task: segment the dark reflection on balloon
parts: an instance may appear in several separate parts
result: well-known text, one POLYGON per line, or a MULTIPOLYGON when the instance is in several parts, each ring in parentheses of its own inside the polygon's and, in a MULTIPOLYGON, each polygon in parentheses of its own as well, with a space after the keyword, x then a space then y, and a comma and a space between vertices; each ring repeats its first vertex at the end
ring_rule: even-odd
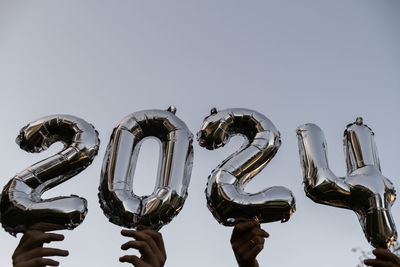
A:
POLYGON ((176 110, 172 105, 168 110, 147 110, 133 113, 123 119, 113 132, 104 158, 99 190, 99 198, 101 207, 111 223, 130 228, 142 225, 157 229, 168 223, 177 215, 184 205, 190 180, 193 157, 193 149, 192 144, 193 136, 184 122, 174 115, 176 110), (133 176, 141 144, 148 137, 155 137, 161 144, 160 157, 155 188, 152 194, 148 196, 137 196, 132 190, 133 176))
POLYGON ((256 218, 262 223, 276 221, 287 221, 295 210, 295 200, 291 191, 284 187, 278 186, 271 187, 257 193, 252 194, 244 192, 244 187, 254 176, 258 174, 275 155, 280 147, 281 141, 279 132, 271 121, 263 115, 253 110, 235 108, 219 111, 211 109, 211 115, 205 118, 198 135, 199 145, 211 150, 224 146, 233 135, 242 135, 246 141, 241 148, 223 161, 209 176, 206 191, 206 195, 208 207, 218 222, 227 226, 232 226, 235 219, 240 217, 249 218, 256 218))
POLYGON ((99 146, 98 134, 92 125, 81 119, 70 115, 54 115, 42 118, 29 124, 22 129, 16 141, 21 148, 29 152, 41 152, 54 143, 60 141, 64 144, 64 149, 60 152, 31 166, 14 176, 4 188, 2 192, 0 207, 2 226, 9 232, 13 234, 24 231, 30 226, 36 223, 41 222, 56 224, 72 229, 82 222, 87 212, 87 201, 79 196, 59 197, 44 200, 40 197, 44 192, 73 177, 90 165, 97 154, 99 146))
POLYGON ((389 180, 381 174, 380 164, 374 139, 374 134, 368 126, 363 124, 362 118, 357 118, 356 122, 348 125, 344 133, 344 148, 348 174, 344 177, 338 177, 329 169, 327 155, 327 145, 322 131, 316 124, 306 124, 298 127, 297 132, 299 143, 299 152, 304 175, 303 177, 306 195, 315 202, 348 209, 355 211, 368 241, 375 247, 387 248, 394 244, 397 238, 397 234, 395 224, 391 214, 391 207, 396 197, 394 186, 389 180))

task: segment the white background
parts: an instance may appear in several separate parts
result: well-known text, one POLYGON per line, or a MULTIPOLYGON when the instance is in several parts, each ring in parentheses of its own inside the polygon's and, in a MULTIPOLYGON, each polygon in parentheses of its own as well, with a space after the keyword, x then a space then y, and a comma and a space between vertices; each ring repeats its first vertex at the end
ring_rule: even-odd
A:
MULTIPOLYGON (((61 149, 60 143, 40 154, 30 154, 20 149, 13 140, 24 125, 45 115, 64 113, 81 117, 94 125, 100 133, 101 145, 98 156, 89 168, 71 180, 46 193, 43 197, 77 194, 89 200, 89 212, 84 222, 73 231, 63 231, 66 240, 53 246, 70 250, 70 256, 61 260, 61 266, 122 266, 118 259, 123 253, 119 247, 126 239, 119 234, 121 228, 108 222, 98 204, 97 191, 103 155, 112 130, 125 115, 144 109, 165 109, 171 104, 177 107, 177 114, 195 134, 211 108, 245 107, 259 111, 271 119, 281 132, 283 144, 275 158, 248 186, 249 193, 274 185, 290 187, 296 198, 297 210, 288 223, 271 223, 262 226, 271 235, 258 258, 261 266, 356 266, 358 255, 350 250, 358 246, 370 250, 355 214, 350 211, 316 204, 304 195, 295 130, 298 125, 308 122, 317 123, 324 131, 328 142, 330 166, 337 175, 345 175, 342 138, 344 127, 360 115, 375 132, 383 172, 399 189, 400 76, 400 2, 395 0, 323 1, 143 1, 0 1, 0 112, 1 127, 0 138, 1 186, 5 185, 16 173, 61 149)), ((207 176, 216 165, 240 146, 242 139, 236 136, 226 147, 210 152, 195 144, 194 164, 188 198, 182 211, 171 223, 162 229, 168 256, 166 266, 236 266, 229 240, 232 229, 218 224, 206 207, 204 192, 207 176)), ((135 177, 135 194, 152 193, 158 157, 158 147, 155 141, 146 141, 140 154, 135 177)), ((0 230, 0 266, 10 266, 12 253, 20 239, 0 230)), ((397 200, 391 210, 399 228, 400 206, 397 200)))

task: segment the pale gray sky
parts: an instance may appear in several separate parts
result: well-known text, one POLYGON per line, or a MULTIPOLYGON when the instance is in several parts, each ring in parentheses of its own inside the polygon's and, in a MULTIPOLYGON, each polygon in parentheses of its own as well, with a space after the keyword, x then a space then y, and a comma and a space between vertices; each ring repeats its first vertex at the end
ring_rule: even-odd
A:
MULTIPOLYGON (((89 212, 84 223, 73 231, 63 231, 67 238, 56 246, 70 250, 70 256, 61 260, 61 266, 124 266, 117 261, 123 253, 119 248, 125 239, 118 234, 121 228, 108 222, 99 206, 97 196, 101 163, 112 129, 127 114, 144 109, 163 109, 172 104, 178 108, 177 114, 195 134, 211 108, 243 107, 257 110, 271 119, 281 132, 283 144, 275 158, 249 185, 248 190, 254 192, 272 185, 282 185, 291 189, 296 197, 297 210, 288 223, 271 223, 262 226, 271 236, 259 258, 260 266, 356 266, 358 255, 350 251, 358 246, 370 250, 354 212, 316 204, 306 197, 303 189, 295 130, 298 125, 308 122, 316 123, 324 130, 328 142, 330 166, 338 176, 346 174, 341 140, 345 125, 359 116, 374 130, 384 175, 400 188, 398 165, 400 122, 400 0, 277 1, 190 1, 77 1, 24 1, 0 0, 0 117, 3 126, 0 135, 2 169, 0 183, 4 186, 13 175, 30 165, 58 151, 62 146, 56 145, 46 152, 33 155, 19 149, 14 141, 20 129, 29 122, 46 115, 64 113, 78 116, 95 125, 102 141, 99 154, 90 167, 75 178, 46 193, 43 197, 76 194, 89 200, 89 212)), ((204 192, 207 176, 226 156, 240 146, 241 139, 237 136, 227 147, 210 152, 195 144, 194 164, 188 198, 182 211, 171 223, 162 229, 168 256, 166 267, 236 266, 229 242, 231 228, 218 225, 206 207, 204 192)), ((136 192, 143 194, 151 192, 154 184, 158 155, 157 142, 146 142, 141 152, 135 178, 136 192)), ((0 266, 10 266, 12 253, 19 240, 0 230, 0 266)), ((393 215, 399 229, 400 206, 397 200, 393 208, 393 215)))

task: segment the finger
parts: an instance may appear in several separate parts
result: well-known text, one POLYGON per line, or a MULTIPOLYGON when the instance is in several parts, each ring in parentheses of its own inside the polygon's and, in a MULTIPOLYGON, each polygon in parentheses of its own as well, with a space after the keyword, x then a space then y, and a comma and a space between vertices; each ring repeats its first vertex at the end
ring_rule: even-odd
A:
POLYGON ((59 266, 59 262, 51 259, 41 258, 35 258, 21 264, 16 264, 15 267, 30 267, 47 266, 59 266))
POLYGON ((240 221, 237 223, 235 223, 235 228, 240 231, 245 231, 252 228, 257 227, 261 226, 260 225, 257 221, 253 220, 243 220, 245 221, 240 221))
POLYGON ((42 246, 45 243, 49 243, 55 241, 60 241, 64 240, 64 235, 52 233, 44 233, 37 231, 27 231, 21 239, 19 246, 22 249, 30 249, 36 247, 42 246))
POLYGON ((251 249, 256 245, 265 243, 265 239, 269 236, 264 230, 260 229, 258 229, 258 231, 246 233, 245 235, 240 236, 240 238, 235 239, 231 240, 231 244, 234 251, 238 251, 242 248, 246 251, 251 249))
POLYGON ((364 260, 364 262, 367 266, 380 267, 395 267, 397 266, 392 263, 387 261, 374 259, 366 259, 368 260, 364 260))
POLYGON ((142 255, 143 256, 147 256, 151 257, 153 256, 153 252, 151 248, 146 242, 142 241, 129 241, 121 245, 121 249, 126 250, 130 249, 131 248, 139 250, 139 251, 142 255))
POLYGON ((64 235, 51 233, 44 233, 37 231, 30 231, 25 233, 20 242, 21 247, 28 248, 36 247, 41 246, 45 243, 49 243, 55 241, 60 241, 64 240, 64 235))
POLYGON ((128 230, 124 229, 122 230, 121 231, 121 235, 125 236, 126 237, 130 237, 135 238, 134 235, 134 234, 138 232, 139 231, 133 230, 128 230))
POLYGON ((386 249, 379 248, 372 251, 375 256, 379 259, 390 261, 394 263, 398 263, 399 259, 399 258, 388 250, 386 249))
POLYGON ((260 244, 258 245, 256 245, 250 250, 246 253, 242 254, 245 255, 241 258, 245 261, 251 261, 255 260, 256 256, 261 252, 264 247, 264 245, 260 244))
POLYGON ((152 238, 151 236, 147 234, 143 231, 127 230, 122 230, 121 233, 124 236, 131 237, 139 241, 143 241, 147 243, 151 248, 152 250, 156 252, 160 250, 156 243, 152 238))
POLYGON ((254 248, 252 248, 246 255, 245 253, 245 258, 250 259, 255 259, 257 255, 261 252, 264 247, 263 243, 258 245, 254 246, 254 248))
POLYGON ((63 250, 54 248, 46 248, 38 247, 40 248, 36 248, 30 251, 25 254, 27 259, 32 258, 40 257, 53 256, 60 256, 65 257, 69 255, 69 253, 67 250, 63 250))
POLYGON ((134 255, 126 255, 119 258, 119 260, 120 262, 124 262, 131 263, 135 266, 145 266, 145 262, 136 256, 134 255))
POLYGON ((269 233, 264 230, 260 228, 255 228, 251 229, 250 233, 246 233, 249 237, 260 236, 266 238, 270 237, 269 236, 269 233))
POLYGON ((246 231, 249 231, 253 229, 254 228, 260 228, 259 224, 256 221, 252 220, 246 220, 248 221, 240 222, 237 224, 235 226, 232 232, 231 241, 238 239, 243 236, 246 231))
POLYGON ((255 237, 249 241, 249 242, 253 244, 253 246, 256 245, 264 245, 265 241, 265 238, 258 236, 255 237))
POLYGON ((160 251, 163 255, 165 258, 166 256, 166 252, 164 242, 162 236, 162 234, 156 231, 148 229, 144 230, 140 230, 150 236, 155 242, 160 251))
POLYGON ((254 249, 254 247, 261 245, 263 247, 265 242, 264 238, 260 237, 254 237, 256 238, 243 242, 239 241, 232 244, 232 249, 233 247, 234 252, 240 255, 244 255, 248 254, 248 252, 254 249))

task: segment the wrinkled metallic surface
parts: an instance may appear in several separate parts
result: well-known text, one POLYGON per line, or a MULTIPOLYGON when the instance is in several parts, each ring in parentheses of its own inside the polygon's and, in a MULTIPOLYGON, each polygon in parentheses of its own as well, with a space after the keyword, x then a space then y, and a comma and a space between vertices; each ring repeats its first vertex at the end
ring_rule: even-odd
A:
POLYGON ((348 125, 344 133, 344 148, 348 174, 344 177, 338 177, 329 169, 327 155, 327 145, 322 131, 316 124, 306 124, 298 127, 297 132, 300 157, 304 175, 305 194, 315 202, 348 209, 355 211, 368 241, 375 247, 387 248, 394 244, 397 238, 397 234, 395 224, 391 214, 391 207, 396 197, 395 190, 392 183, 385 177, 381 173, 379 160, 372 130, 362 122, 362 118, 357 118, 356 122, 348 125))
POLYGON ((172 105, 167 111, 161 110, 148 110, 136 112, 124 118, 113 132, 104 158, 99 189, 99 201, 104 213, 112 223, 125 227, 131 228, 141 225, 157 229, 168 223, 177 215, 184 205, 190 180, 193 158, 193 149, 192 144, 193 136, 184 122, 174 115, 175 109, 172 105), (153 193, 148 196, 137 196, 133 191, 132 187, 135 168, 141 144, 148 137, 154 137, 159 141, 161 146, 156 183, 153 193))
POLYGON ((281 141, 279 132, 271 121, 263 115, 253 110, 235 108, 219 111, 211 109, 211 115, 205 118, 198 135, 198 141, 201 146, 211 150, 224 146, 233 135, 242 135, 246 141, 239 150, 228 157, 218 166, 212 172, 208 179, 206 194, 208 207, 218 222, 227 226, 232 226, 236 218, 256 218, 262 223, 276 221, 286 222, 295 210, 295 200, 291 191, 284 187, 274 186, 253 194, 246 193, 243 188, 254 176, 258 174, 275 155, 280 147, 281 141))
POLYGON ((64 144, 64 149, 60 152, 29 167, 14 176, 4 188, 2 192, 0 207, 2 224, 5 230, 13 234, 24 231, 30 226, 39 222, 45 222, 64 226, 69 229, 73 229, 83 221, 87 212, 87 201, 83 198, 72 195, 68 197, 57 197, 44 200, 40 198, 44 192, 66 181, 80 172, 90 165, 97 154, 99 145, 98 133, 92 125, 81 119, 70 115, 52 115, 34 121, 23 128, 16 140, 20 147, 28 152, 41 152, 54 143, 60 141, 64 144))

